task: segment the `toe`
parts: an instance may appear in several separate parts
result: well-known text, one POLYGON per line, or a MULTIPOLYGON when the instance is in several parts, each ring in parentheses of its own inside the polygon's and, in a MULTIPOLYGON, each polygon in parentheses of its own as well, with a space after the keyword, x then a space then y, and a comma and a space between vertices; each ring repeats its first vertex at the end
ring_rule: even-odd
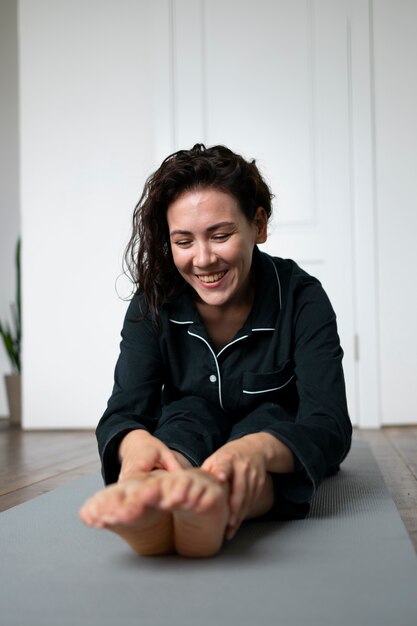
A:
POLYGON ((174 508, 183 503, 190 486, 190 481, 185 472, 172 472, 165 475, 161 481, 161 499, 159 503, 159 507, 164 510, 174 508))

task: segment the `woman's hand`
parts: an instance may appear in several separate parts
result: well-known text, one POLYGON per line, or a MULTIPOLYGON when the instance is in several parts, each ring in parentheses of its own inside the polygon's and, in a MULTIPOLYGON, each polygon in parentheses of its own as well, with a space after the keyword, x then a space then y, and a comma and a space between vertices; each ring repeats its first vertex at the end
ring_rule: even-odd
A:
POLYGON ((272 483, 269 473, 290 473, 294 471, 294 461, 292 451, 275 436, 265 431, 247 435, 226 444, 205 460, 201 468, 212 473, 222 482, 230 481, 231 487, 229 504, 230 514, 226 535, 230 539, 234 536, 243 520, 250 516, 255 517, 267 511, 273 505, 273 494, 272 483))
POLYGON ((213 474, 222 482, 230 481, 231 487, 229 501, 230 515, 226 532, 226 536, 229 540, 235 535, 239 527, 263 492, 267 476, 266 460, 260 440, 256 435, 247 435, 239 439, 227 443, 205 460, 201 468, 213 474))
POLYGON ((143 429, 140 429, 129 432, 122 440, 119 447, 119 457, 121 464, 121 470, 119 476, 119 481, 129 477, 140 472, 147 472, 157 469, 163 469, 169 471, 175 471, 183 469, 183 465, 180 462, 176 453, 169 448, 162 442, 143 429))

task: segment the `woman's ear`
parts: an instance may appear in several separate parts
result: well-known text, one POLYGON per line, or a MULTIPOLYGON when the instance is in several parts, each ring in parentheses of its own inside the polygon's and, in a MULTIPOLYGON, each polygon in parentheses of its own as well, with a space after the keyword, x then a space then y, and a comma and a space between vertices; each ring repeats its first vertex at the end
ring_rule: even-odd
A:
POLYGON ((255 214, 254 221, 255 226, 257 230, 255 244, 264 243, 267 239, 267 230, 268 218, 265 209, 262 207, 258 207, 255 214))

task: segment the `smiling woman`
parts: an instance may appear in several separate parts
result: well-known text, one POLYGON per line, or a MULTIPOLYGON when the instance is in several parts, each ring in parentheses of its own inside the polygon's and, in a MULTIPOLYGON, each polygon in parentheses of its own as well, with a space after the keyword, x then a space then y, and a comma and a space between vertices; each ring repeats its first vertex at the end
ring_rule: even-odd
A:
POLYGON ((238 330, 252 307, 254 294, 254 282, 251 278, 252 258, 255 244, 266 241, 267 216, 263 207, 258 207, 253 221, 249 221, 240 209, 237 200, 229 194, 214 188, 202 188, 184 192, 168 207, 167 216, 174 265, 182 277, 195 290, 195 305, 206 325, 215 317, 221 316, 223 328, 208 328, 211 339, 223 329, 224 343, 231 339, 238 330), (225 326, 229 331, 224 334, 225 326))
POLYGON ((80 513, 85 524, 117 532, 138 554, 163 554, 172 552, 191 557, 212 556, 220 550, 225 537, 231 539, 245 519, 280 519, 305 517, 317 486, 325 476, 335 472, 350 449, 352 427, 347 412, 340 343, 337 332, 335 314, 319 282, 292 262, 261 253, 257 245, 265 242, 272 197, 253 160, 249 162, 222 145, 209 148, 197 143, 192 149, 171 154, 148 180, 134 213, 133 232, 126 253, 136 291, 125 318, 113 392, 96 430, 105 482, 110 485, 87 501, 80 513))
POLYGON ((231 340, 242 326, 252 307, 255 289, 252 273, 252 257, 255 244, 264 242, 266 238, 267 218, 265 210, 261 207, 257 209, 253 221, 249 221, 240 209, 236 199, 229 194, 214 188, 204 188, 185 192, 168 207, 167 216, 174 264, 185 281, 195 290, 195 305, 204 323, 214 346, 218 351, 231 340))

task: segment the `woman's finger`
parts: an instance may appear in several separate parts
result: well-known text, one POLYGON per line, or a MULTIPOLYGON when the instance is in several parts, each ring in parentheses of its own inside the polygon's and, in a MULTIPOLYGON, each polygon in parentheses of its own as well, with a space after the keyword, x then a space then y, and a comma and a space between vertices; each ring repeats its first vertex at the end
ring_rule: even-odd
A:
POLYGON ((226 539, 231 540, 236 534, 239 529, 240 525, 241 524, 234 526, 228 525, 225 532, 226 539))
POLYGON ((162 450, 160 456, 160 462, 161 460, 160 466, 168 471, 178 471, 183 469, 182 465, 171 451, 167 447, 167 450, 162 450))
POLYGON ((236 464, 234 468, 234 472, 231 492, 229 500, 230 512, 229 523, 232 527, 236 524, 241 516, 241 512, 248 498, 248 487, 247 464, 236 464))
POLYGON ((222 460, 217 462, 209 458, 205 461, 201 467, 201 469, 209 472, 222 482, 225 482, 232 479, 233 473, 233 465, 231 461, 222 460))

